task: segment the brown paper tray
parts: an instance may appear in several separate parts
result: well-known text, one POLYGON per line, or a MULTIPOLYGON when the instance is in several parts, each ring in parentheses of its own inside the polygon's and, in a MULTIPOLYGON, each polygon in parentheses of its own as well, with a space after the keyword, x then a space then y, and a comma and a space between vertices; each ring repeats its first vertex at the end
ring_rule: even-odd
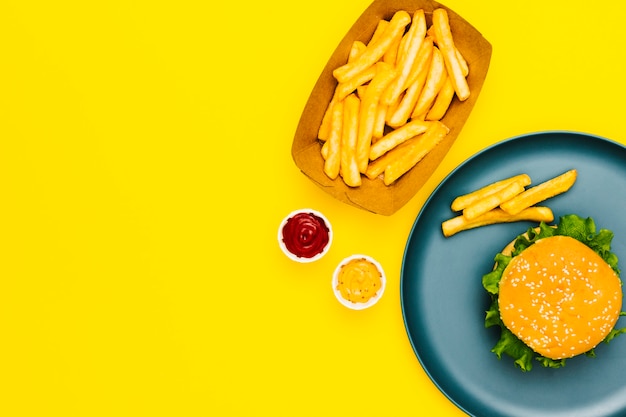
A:
POLYGON ((359 208, 382 215, 391 215, 408 202, 424 184, 436 169, 456 140, 478 97, 487 74, 492 52, 492 46, 473 26, 447 7, 437 2, 425 0, 375 0, 363 13, 343 38, 330 58, 317 81, 306 104, 297 127, 292 146, 292 156, 299 169, 322 189, 339 200, 359 208), (327 177, 323 171, 324 160, 321 155, 321 144, 316 137, 324 113, 331 99, 337 83, 332 74, 333 70, 345 63, 352 44, 356 39, 366 42, 370 39, 380 19, 390 19, 397 10, 405 10, 411 14, 418 9, 424 9, 429 26, 433 9, 442 7, 447 10, 451 29, 457 46, 469 64, 470 71, 467 79, 471 90, 471 96, 464 102, 454 99, 442 122, 450 128, 450 132, 442 142, 412 169, 390 186, 385 186, 381 179, 370 180, 364 176, 362 186, 355 188, 348 187, 339 176, 335 181, 327 177))

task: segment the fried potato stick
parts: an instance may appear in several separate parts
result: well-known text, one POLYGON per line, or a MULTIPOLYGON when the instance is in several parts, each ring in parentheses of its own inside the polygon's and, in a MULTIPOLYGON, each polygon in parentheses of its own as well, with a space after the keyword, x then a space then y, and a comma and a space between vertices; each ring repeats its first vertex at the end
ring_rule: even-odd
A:
POLYGON ((344 105, 341 142, 340 173, 346 185, 353 187, 357 187, 361 185, 361 177, 356 158, 356 148, 359 116, 360 100, 355 94, 350 94, 344 101, 344 105))
MULTIPOLYGON (((323 116, 317 136, 320 141, 327 141, 330 131, 330 123, 333 107, 336 102, 344 99, 356 89, 370 81, 376 75, 376 70, 374 66, 372 66, 355 75, 354 77, 344 83, 340 83, 336 86, 334 94, 323 116)), ((359 41, 355 41, 351 50, 349 61, 350 62, 356 58, 363 51, 366 45, 359 41)))
POLYGON ((376 142, 371 145, 369 156, 369 160, 375 160, 390 150, 409 139, 423 133, 428 129, 430 122, 416 121, 412 121, 392 131, 376 142))
POLYGON ((380 38, 384 33, 384 32, 387 28, 390 22, 386 20, 383 19, 379 20, 379 21, 375 30, 367 45, 370 46, 370 45, 374 45, 380 38))
POLYGON ((461 53, 455 45, 455 53, 461 67, 462 75, 466 78, 469 74, 469 67, 467 62, 461 53))
POLYGON ((352 62, 365 50, 367 46, 362 42, 357 40, 353 42, 348 58, 348 62, 352 62))
POLYGON ((407 88, 414 83, 416 79, 420 76, 423 71, 428 71, 431 63, 433 50, 434 46, 433 41, 431 37, 426 37, 422 43, 419 50, 413 66, 409 75, 406 81, 405 88, 407 88))
POLYGON ((445 80, 432 106, 426 115, 424 120, 430 121, 441 120, 445 115, 447 111, 450 106, 455 94, 454 87, 449 77, 446 72, 445 76, 445 80))
POLYGON ((510 214, 516 214, 526 208, 565 192, 571 188, 577 179, 577 170, 573 169, 560 175, 528 189, 514 198, 500 205, 501 209, 510 214))
POLYGON ((463 210, 463 216, 469 220, 472 220, 481 215, 501 205, 502 203, 507 201, 524 191, 524 187, 518 182, 512 182, 500 190, 470 205, 463 210))
POLYGON ((408 145, 409 147, 412 141, 417 139, 415 137, 399 146, 382 157, 374 161, 370 162, 367 169, 365 173, 366 177, 370 179, 370 180, 374 180, 382 174, 384 173, 386 167, 397 154, 403 152, 408 145))
POLYGON ((408 121, 415 106, 424 87, 428 74, 432 59, 433 49, 432 40, 428 39, 423 42, 413 67, 412 72, 409 76, 409 80, 410 84, 403 95, 401 97, 398 105, 387 120, 388 125, 392 127, 398 127, 404 124, 408 121))
POLYGON ((394 112, 388 118, 387 123, 390 127, 397 128, 403 126, 411 117, 411 115, 420 96, 424 87, 428 73, 428 69, 426 68, 415 81, 406 91, 401 97, 399 103, 395 108, 394 112))
POLYGON ((408 40, 411 36, 407 33, 404 33, 401 37, 398 46, 398 51, 396 57, 396 64, 401 61, 403 56, 406 52, 408 45, 408 40))
POLYGON ((372 136, 372 143, 378 140, 384 136, 386 121, 387 114, 389 106, 384 105, 379 103, 376 114, 372 136))
POLYGON ((339 175, 341 160, 341 146, 343 131, 344 107, 344 101, 338 101, 332 108, 332 115, 331 128, 328 139, 324 144, 322 151, 322 155, 325 157, 324 168, 324 172, 329 178, 334 179, 339 175))
POLYGON ((400 105, 401 101, 406 93, 403 92, 396 102, 393 103, 388 106, 386 121, 389 126, 391 126, 390 121, 391 123, 391 118, 395 112, 396 112, 400 105))
MULTIPOLYGON (((462 54, 455 45, 455 52, 461 66, 463 75, 467 77, 469 73, 469 68, 468 64, 466 60, 462 54)), ((434 43, 438 45, 434 26, 431 25, 427 31, 427 35, 433 38, 434 43)))
POLYGON ((398 73, 396 77, 386 90, 381 99, 383 104, 389 105, 397 100, 406 87, 405 85, 426 34, 427 27, 426 26, 425 14, 423 9, 419 9, 414 14, 411 25, 407 33, 406 50, 401 56, 397 64, 398 73))
POLYGON ((412 113, 412 117, 417 117, 420 115, 427 113, 445 82, 446 78, 446 71, 443 57, 438 48, 433 48, 433 53, 432 60, 426 81, 423 89, 412 113))
POLYGON ((462 231, 493 224, 516 222, 521 221, 544 222, 548 223, 554 221, 554 216, 552 211, 549 207, 534 206, 525 209, 514 215, 509 214, 499 208, 495 208, 472 220, 469 220, 462 215, 447 220, 442 223, 442 231, 445 237, 449 237, 462 231))
POLYGON ((395 66, 397 62, 399 51, 400 45, 403 38, 403 33, 399 31, 396 37, 387 50, 383 56, 382 61, 395 66))
POLYGON ((449 132, 449 128, 442 123, 438 122, 433 122, 429 127, 425 133, 418 138, 411 146, 407 147, 407 151, 402 154, 390 162, 385 168, 383 181, 385 185, 390 185, 416 165, 420 161, 440 143, 449 132))
POLYGON ((376 65, 368 68, 357 74, 344 83, 339 83, 336 88, 335 93, 335 100, 342 100, 348 95, 353 92, 359 87, 364 85, 373 79, 377 73, 377 69, 376 65))
POLYGON ((501 190, 511 183, 517 181, 521 183, 521 185, 525 187, 531 183, 531 178, 526 174, 520 174, 494 182, 469 193, 456 197, 451 204, 451 209, 456 212, 460 211, 474 203, 493 194, 494 193, 501 190))
POLYGON ((362 100, 365 96, 365 93, 369 84, 365 85, 362 85, 358 87, 357 88, 356 93, 358 97, 362 100))
POLYGON ((383 174, 387 166, 391 164, 391 162, 401 157, 407 150, 407 148, 411 147, 415 141, 419 140, 421 138, 418 136, 410 139, 397 146, 379 158, 375 160, 370 162, 366 171, 365 175, 371 180, 375 179, 382 174, 383 174))
POLYGON ((454 42, 450 29, 447 10, 440 8, 433 11, 432 17, 436 40, 443 55, 448 74, 451 78, 456 94, 460 101, 466 100, 470 94, 470 90, 461 65, 456 52, 456 48, 454 42))
MULTIPOLYGON (((343 103, 338 101, 331 106, 329 106, 329 114, 327 124, 327 139, 335 137, 341 138, 342 133, 343 113, 344 108, 343 103)), ((324 160, 328 159, 329 148, 330 148, 329 140, 326 140, 323 145, 321 151, 322 156, 324 160)))
POLYGON ((380 98, 383 92, 394 78, 396 74, 395 69, 387 63, 381 62, 376 63, 377 70, 377 74, 367 87, 361 105, 359 118, 358 135, 356 150, 356 154, 357 162, 360 172, 364 173, 368 165, 373 134, 380 98))
POLYGON ((326 109, 321 122, 317 135, 318 139, 325 142, 328 138, 330 131, 332 116, 332 110, 334 105, 336 101, 335 97, 333 96, 326 109))
POLYGON ((376 42, 368 46, 366 50, 353 62, 347 63, 337 68, 333 72, 333 76, 340 82, 345 82, 363 70, 373 65, 382 58, 384 54, 394 41, 398 33, 402 33, 411 21, 411 16, 405 11, 401 10, 395 13, 384 32, 376 42))

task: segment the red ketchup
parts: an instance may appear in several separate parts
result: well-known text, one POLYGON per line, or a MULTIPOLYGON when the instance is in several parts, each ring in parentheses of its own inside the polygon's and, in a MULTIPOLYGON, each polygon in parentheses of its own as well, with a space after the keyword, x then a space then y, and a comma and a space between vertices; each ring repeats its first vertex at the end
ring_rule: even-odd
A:
POLYGON ((328 226, 322 218, 312 213, 299 213, 288 219, 282 230, 282 239, 287 249, 297 257, 306 258, 312 258, 322 252, 329 242, 329 230, 328 226))

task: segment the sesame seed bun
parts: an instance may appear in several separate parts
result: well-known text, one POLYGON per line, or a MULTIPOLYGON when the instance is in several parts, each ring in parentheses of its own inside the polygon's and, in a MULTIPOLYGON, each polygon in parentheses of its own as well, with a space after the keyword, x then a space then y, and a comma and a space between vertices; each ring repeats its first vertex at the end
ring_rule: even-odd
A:
MULTIPOLYGON (((541 239, 513 258, 504 271, 499 284, 499 305, 502 322, 514 334, 538 354, 554 360, 572 357, 589 351, 601 342, 615 326, 622 307, 621 281, 611 267, 596 253, 586 245, 569 236, 554 236, 541 239)), ((510 246, 504 249, 510 252, 510 246)))

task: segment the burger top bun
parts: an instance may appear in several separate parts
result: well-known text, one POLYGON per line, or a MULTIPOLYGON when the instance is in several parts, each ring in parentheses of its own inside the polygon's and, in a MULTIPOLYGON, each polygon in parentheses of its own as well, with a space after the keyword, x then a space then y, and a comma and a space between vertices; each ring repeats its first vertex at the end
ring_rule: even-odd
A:
POLYGON ((621 281, 608 264, 594 251, 576 239, 566 236, 554 236, 539 240, 511 260, 503 273, 499 289, 499 303, 501 319, 508 329, 537 353, 555 360, 571 357, 589 351, 602 341, 614 327, 621 311, 622 303, 621 281))

